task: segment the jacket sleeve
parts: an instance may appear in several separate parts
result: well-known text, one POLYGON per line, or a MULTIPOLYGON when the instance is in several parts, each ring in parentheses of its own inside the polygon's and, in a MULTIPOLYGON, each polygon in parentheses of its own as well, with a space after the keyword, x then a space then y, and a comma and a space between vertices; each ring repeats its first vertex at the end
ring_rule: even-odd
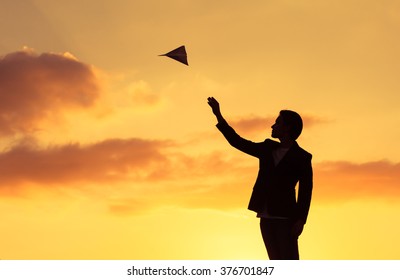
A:
POLYGON ((243 152, 247 154, 251 155, 255 157, 260 157, 261 151, 262 146, 263 142, 257 143, 248 140, 243 138, 237 134, 233 128, 225 121, 221 121, 216 125, 217 127, 229 143, 230 145, 243 152))
POLYGON ((311 161, 312 155, 307 153, 307 157, 304 163, 301 174, 300 173, 298 194, 297 207, 298 218, 302 220, 306 223, 311 201, 313 185, 313 173, 311 161))

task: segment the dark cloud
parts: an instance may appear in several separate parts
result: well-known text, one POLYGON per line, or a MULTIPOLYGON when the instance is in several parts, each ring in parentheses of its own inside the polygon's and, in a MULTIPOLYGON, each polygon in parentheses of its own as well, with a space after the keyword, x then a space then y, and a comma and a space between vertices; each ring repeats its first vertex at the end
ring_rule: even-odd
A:
POLYGON ((58 117, 60 112, 64 109, 81 108, 88 108, 94 104, 99 95, 100 86, 95 74, 91 66, 78 61, 68 54, 61 55, 59 54, 45 53, 38 55, 33 52, 28 50, 8 54, 0 58, 0 135, 12 135, 16 133, 28 133, 40 128, 40 121, 47 120, 58 117))
POLYGON ((111 139, 89 145, 72 144, 40 148, 31 143, 27 142, 16 145, 0 154, 0 174, 3 174, 0 186, 7 186, 12 185, 17 187, 25 183, 32 183, 46 186, 59 185, 67 186, 72 183, 88 182, 93 183, 107 183, 124 180, 145 180, 156 176, 163 165, 168 163, 168 159, 162 149, 170 144, 166 141, 154 141, 132 138, 134 139, 111 139))

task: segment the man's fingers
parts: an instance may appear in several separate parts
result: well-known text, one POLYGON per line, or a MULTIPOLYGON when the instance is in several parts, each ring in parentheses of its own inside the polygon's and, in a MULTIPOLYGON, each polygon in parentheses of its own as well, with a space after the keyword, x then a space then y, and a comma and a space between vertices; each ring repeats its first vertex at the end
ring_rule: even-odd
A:
POLYGON ((218 103, 215 98, 211 97, 209 97, 208 100, 208 104, 212 106, 218 105, 218 103))

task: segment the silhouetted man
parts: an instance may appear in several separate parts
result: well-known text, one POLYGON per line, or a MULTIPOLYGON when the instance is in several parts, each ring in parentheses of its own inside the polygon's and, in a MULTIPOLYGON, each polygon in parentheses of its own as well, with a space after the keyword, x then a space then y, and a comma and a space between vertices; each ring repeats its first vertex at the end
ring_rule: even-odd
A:
POLYGON ((257 143, 247 140, 238 135, 222 116, 219 104, 213 97, 209 97, 208 102, 218 121, 217 127, 231 145, 241 151, 259 159, 259 171, 248 206, 249 210, 255 211, 260 219, 260 226, 263 239, 270 259, 299 259, 298 238, 302 232, 307 219, 311 200, 313 183, 312 178, 312 155, 299 147, 296 140, 301 133, 303 125, 301 117, 295 112, 287 110, 282 110, 272 127, 272 137, 279 139, 279 143, 268 138, 263 142, 257 143), (299 182, 297 200, 295 187, 299 182))

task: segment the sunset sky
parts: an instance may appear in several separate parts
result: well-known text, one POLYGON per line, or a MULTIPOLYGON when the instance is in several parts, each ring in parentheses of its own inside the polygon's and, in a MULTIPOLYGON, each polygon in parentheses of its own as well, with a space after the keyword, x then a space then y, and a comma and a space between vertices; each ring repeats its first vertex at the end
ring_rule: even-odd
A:
POLYGON ((400 2, 395 0, 292 1, 130 0, 2 0, 0 4, 0 252, 0 259, 266 259, 267 255, 259 231, 259 221, 247 206, 258 168, 258 161, 230 147, 215 126, 216 120, 207 104, 207 96, 213 96, 220 102, 223 115, 242 137, 258 142, 270 136, 270 128, 281 109, 295 110, 302 115, 305 127, 297 143, 313 154, 314 192, 308 221, 299 240, 301 259, 317 260, 354 259, 400 259, 400 151, 398 144, 400 137, 400 2), (159 55, 180 46, 187 46, 189 66, 159 55))

